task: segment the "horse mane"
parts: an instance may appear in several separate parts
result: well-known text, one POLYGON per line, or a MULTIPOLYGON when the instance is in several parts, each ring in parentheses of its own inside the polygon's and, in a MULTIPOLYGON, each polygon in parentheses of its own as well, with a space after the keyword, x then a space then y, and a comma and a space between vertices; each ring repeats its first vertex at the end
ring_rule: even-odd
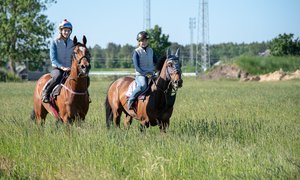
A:
POLYGON ((163 66, 166 59, 166 56, 164 56, 160 58, 156 64, 156 67, 155 67, 157 71, 159 71, 160 72, 163 66))

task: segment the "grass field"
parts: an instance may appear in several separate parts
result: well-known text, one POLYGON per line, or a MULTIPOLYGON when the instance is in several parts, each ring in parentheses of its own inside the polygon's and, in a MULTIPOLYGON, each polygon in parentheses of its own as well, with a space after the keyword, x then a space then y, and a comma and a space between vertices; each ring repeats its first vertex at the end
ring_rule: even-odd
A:
POLYGON ((191 78, 185 78, 183 88, 179 90, 169 130, 166 134, 160 134, 158 126, 152 127, 142 134, 139 130, 138 122, 134 121, 130 130, 106 129, 104 103, 107 88, 111 81, 107 79, 92 78, 90 90, 92 101, 85 123, 78 124, 71 127, 55 123, 54 117, 48 116, 45 127, 41 127, 33 123, 29 118, 32 107, 32 98, 34 82, 16 83, 0 83, 0 179, 128 179, 300 179, 300 81, 296 80, 281 82, 266 83, 229 81, 202 81, 191 78))

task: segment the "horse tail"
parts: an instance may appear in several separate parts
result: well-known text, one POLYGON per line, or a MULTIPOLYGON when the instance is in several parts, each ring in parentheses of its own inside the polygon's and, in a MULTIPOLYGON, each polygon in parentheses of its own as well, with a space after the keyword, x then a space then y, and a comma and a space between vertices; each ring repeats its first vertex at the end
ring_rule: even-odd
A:
POLYGON ((30 116, 31 120, 33 120, 33 122, 36 118, 36 115, 34 110, 33 108, 30 116))
POLYGON ((112 123, 112 118, 113 114, 112 113, 112 109, 109 103, 108 96, 106 96, 105 104, 106 114, 106 122, 107 128, 111 128, 110 127, 112 123))

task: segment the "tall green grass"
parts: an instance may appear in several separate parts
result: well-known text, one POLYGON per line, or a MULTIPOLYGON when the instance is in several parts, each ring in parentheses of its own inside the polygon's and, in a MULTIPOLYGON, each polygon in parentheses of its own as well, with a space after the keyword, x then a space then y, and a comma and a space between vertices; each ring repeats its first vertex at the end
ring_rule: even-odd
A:
POLYGON ((29 119, 32 106, 32 98, 34 83, 0 83, 0 140, 0 178, 25 179, 186 179, 300 179, 300 137, 299 133, 300 125, 300 90, 300 81, 296 80, 283 82, 261 83, 256 82, 246 83, 231 81, 201 81, 190 78, 185 78, 183 87, 178 92, 170 127, 166 134, 160 134, 158 127, 152 127, 141 133, 139 129, 139 123, 134 121, 131 128, 127 131, 123 129, 115 129, 107 130, 105 126, 105 111, 103 105, 107 88, 111 81, 106 79, 92 78, 90 90, 92 102, 85 122, 71 127, 55 123, 55 118, 48 116, 44 127, 38 126, 29 119))
POLYGON ((298 69, 300 69, 300 57, 286 56, 288 57, 272 57, 274 56, 264 57, 255 56, 251 57, 243 56, 235 59, 234 61, 239 67, 253 75, 265 74, 268 73, 276 71, 281 69, 286 72, 293 72, 298 69))

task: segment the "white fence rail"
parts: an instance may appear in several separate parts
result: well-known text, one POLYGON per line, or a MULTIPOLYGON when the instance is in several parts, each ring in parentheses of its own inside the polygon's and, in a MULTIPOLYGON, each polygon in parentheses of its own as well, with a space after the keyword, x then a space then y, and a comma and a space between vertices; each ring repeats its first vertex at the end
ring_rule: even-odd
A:
MULTIPOLYGON (((134 76, 134 73, 125 71, 119 71, 121 72, 113 71, 92 71, 88 74, 90 75, 103 76, 123 76, 130 75, 134 76)), ((196 76, 196 74, 194 73, 183 73, 183 76, 196 76)))

